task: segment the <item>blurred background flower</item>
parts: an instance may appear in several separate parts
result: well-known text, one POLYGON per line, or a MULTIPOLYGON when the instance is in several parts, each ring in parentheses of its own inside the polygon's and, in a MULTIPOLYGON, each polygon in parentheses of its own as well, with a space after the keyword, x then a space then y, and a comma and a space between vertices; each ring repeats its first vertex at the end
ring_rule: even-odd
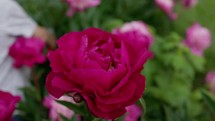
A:
POLYGON ((137 105, 133 104, 135 105, 133 105, 126 107, 127 113, 127 115, 126 115, 124 120, 122 121, 138 121, 138 120, 140 117, 142 113, 142 109, 137 105))
POLYGON ((199 0, 182 0, 183 5, 186 7, 192 7, 196 5, 198 1, 199 0))
POLYGON ((149 29, 147 25, 141 21, 132 21, 134 22, 129 22, 124 24, 122 27, 114 29, 113 32, 113 33, 118 34, 120 34, 132 32, 137 33, 137 38, 139 35, 140 39, 142 37, 149 41, 150 45, 153 43, 153 38, 152 34, 151 34, 149 29))
POLYGON ((43 55, 43 51, 45 47, 45 42, 42 40, 35 38, 31 38, 17 37, 16 41, 15 42, 10 48, 9 53, 12 58, 13 56, 14 61, 14 65, 16 68, 20 68, 21 66, 25 65, 29 67, 33 67, 36 64, 40 64, 45 62, 46 60, 46 58, 44 54, 43 55))
POLYGON ((100 0, 64 0, 68 3, 69 7, 69 11, 68 9, 67 14, 69 16, 73 16, 75 12, 81 12, 88 8, 93 7, 94 7, 100 4, 100 0))
POLYGON ((157 6, 167 14, 167 16, 168 16, 173 20, 174 20, 178 17, 177 16, 174 12, 175 1, 173 0, 157 0, 155 1, 157 6))
POLYGON ((208 47, 209 49, 209 47, 211 43, 211 35, 210 31, 206 28, 202 27, 200 24, 196 23, 191 26, 191 27, 187 29, 186 34, 186 39, 184 40, 184 44, 190 48, 193 54, 200 56, 202 56, 204 52, 208 47))
POLYGON ((67 101, 75 103, 72 97, 66 96, 62 96, 61 98, 57 99, 51 96, 47 96, 47 98, 46 96, 43 102, 43 105, 48 108, 49 108, 49 116, 51 120, 52 118, 52 121, 63 121, 63 120, 61 116, 61 115, 69 119, 71 119, 74 114, 74 112, 61 104, 60 105, 57 101, 56 103, 56 100, 67 101))
POLYGON ((16 108, 16 104, 22 99, 18 96, 14 96, 7 92, 1 91, 0 92, 0 120, 3 121, 12 121, 13 116, 12 118, 14 112, 16 108))
POLYGON ((215 71, 211 71, 210 73, 209 71, 206 77, 206 82, 211 92, 212 91, 215 95, 215 71))

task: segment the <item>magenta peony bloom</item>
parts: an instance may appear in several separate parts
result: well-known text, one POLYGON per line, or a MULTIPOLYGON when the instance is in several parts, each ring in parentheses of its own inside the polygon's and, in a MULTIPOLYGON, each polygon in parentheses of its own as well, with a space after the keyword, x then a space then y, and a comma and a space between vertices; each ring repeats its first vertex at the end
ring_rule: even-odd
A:
POLYGON ((58 49, 54 51, 49 52, 48 56, 52 70, 49 74, 46 81, 46 87, 50 94, 58 98, 66 93, 77 93, 84 99, 87 104, 89 109, 95 116, 100 117, 106 119, 114 119, 124 114, 126 111, 125 107, 134 104, 142 95, 144 91, 145 87, 145 78, 141 74, 141 70, 143 69, 143 65, 152 54, 148 51, 149 43, 150 42, 132 38, 133 33, 116 35, 94 28, 90 28, 80 32, 73 32, 66 34, 57 41, 58 49))
POLYGON ((12 116, 14 111, 16 107, 15 108, 16 104, 22 99, 18 96, 14 96, 9 93, 1 91, 0 92, 0 121, 12 121, 12 116))
POLYGON ((14 44, 10 47, 9 53, 10 55, 14 60, 14 66, 18 68, 24 65, 26 65, 30 67, 33 67, 34 64, 38 64, 43 63, 46 61, 46 57, 44 56, 42 52, 45 46, 45 44, 42 40, 35 38, 30 38, 18 37, 14 44))
POLYGON ((187 29, 186 35, 186 39, 184 40, 184 44, 190 48, 193 54, 200 56, 202 56, 203 53, 205 49, 206 49, 210 46, 211 42, 211 36, 210 31, 206 28, 202 27, 200 24, 196 23, 191 26, 191 27, 187 29))
POLYGON ((68 3, 70 8, 69 9, 67 12, 68 17, 69 16, 73 16, 75 12, 77 12, 84 11, 85 9, 97 6, 100 4, 100 0, 66 0, 67 4, 68 3))
POLYGON ((127 113, 128 113, 124 120, 122 121, 138 121, 138 120, 140 117, 142 113, 142 109, 138 106, 134 104, 133 105, 126 107, 127 113))
POLYGON ((134 22, 125 23, 121 28, 117 28, 113 30, 113 33, 117 34, 121 34, 129 32, 134 32, 138 35, 136 36, 142 38, 145 40, 149 41, 151 45, 153 42, 153 37, 149 31, 148 26, 144 23, 141 21, 132 21, 134 22))
POLYGON ((208 84, 209 88, 211 91, 211 92, 215 93, 215 71, 211 71, 213 72, 209 72, 206 77, 206 83, 208 84))
POLYGON ((178 17, 177 16, 173 11, 175 4, 174 0, 155 0, 156 5, 163 11, 173 20, 174 20, 178 17))
MULTIPOLYGON (((63 121, 60 116, 60 114, 69 119, 71 119, 74 114, 74 112, 66 107, 62 105, 55 101, 55 98, 51 96, 47 96, 44 101, 43 103, 45 107, 46 106, 48 109, 49 107, 49 117, 50 117, 52 121, 63 121)), ((57 100, 59 100, 71 102, 74 102, 72 97, 66 96, 62 96, 62 97, 57 100)))
POLYGON ((196 5, 198 1, 196 0, 182 0, 183 5, 186 7, 192 7, 196 5))

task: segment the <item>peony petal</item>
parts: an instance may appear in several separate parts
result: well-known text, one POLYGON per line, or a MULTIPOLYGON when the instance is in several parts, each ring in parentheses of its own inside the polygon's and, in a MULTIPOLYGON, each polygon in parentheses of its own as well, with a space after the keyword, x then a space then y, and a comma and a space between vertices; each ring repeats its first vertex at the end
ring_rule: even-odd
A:
POLYGON ((133 32, 131 33, 122 34, 123 38, 124 38, 122 42, 122 60, 125 60, 127 64, 127 65, 131 67, 135 65, 142 55, 146 53, 149 48, 149 44, 150 44, 148 40, 144 40, 148 38, 137 38, 135 34, 138 34, 134 32, 133 32))
MULTIPOLYGON (((53 72, 63 72, 65 71, 66 72, 71 70, 67 67, 67 64, 69 65, 70 63, 64 63, 62 55, 62 52, 57 50, 55 51, 49 51, 48 55, 48 59, 52 61, 50 61, 50 65, 51 67, 53 72)), ((66 57, 66 54, 64 54, 64 57, 66 57)), ((68 61, 71 59, 67 58, 68 61)), ((65 58, 64 60, 66 60, 65 58)))
POLYGON ((53 84, 52 86, 53 77, 54 79, 55 73, 54 72, 50 72, 47 77, 46 80, 46 88, 50 94, 57 98, 62 97, 60 96, 64 95, 65 92, 62 90, 55 87, 54 86, 53 84))
POLYGON ((103 90, 108 90, 106 89, 110 88, 110 84, 111 80, 109 75, 111 74, 105 71, 106 70, 98 69, 73 69, 68 75, 71 80, 75 83, 82 85, 91 85, 93 87, 99 87, 105 89, 103 90))
POLYGON ((79 49, 81 40, 83 34, 80 32, 72 32, 68 33, 62 36, 57 42, 59 48, 61 48, 66 51, 75 52, 79 49))
POLYGON ((113 111, 111 112, 104 112, 98 109, 95 105, 96 105, 95 101, 90 99, 88 96, 84 96, 84 98, 86 102, 88 107, 92 114, 93 113, 95 116, 100 117, 106 119, 114 119, 119 117, 125 113, 126 112, 125 108, 121 108, 113 111))

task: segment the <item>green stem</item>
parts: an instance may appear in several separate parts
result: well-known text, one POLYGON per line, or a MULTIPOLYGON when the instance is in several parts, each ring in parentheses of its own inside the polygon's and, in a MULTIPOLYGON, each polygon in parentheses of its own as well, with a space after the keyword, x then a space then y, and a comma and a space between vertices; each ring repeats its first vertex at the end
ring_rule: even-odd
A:
POLYGON ((144 116, 146 112, 146 106, 145 102, 143 98, 141 98, 140 97, 139 102, 143 110, 143 114, 141 116, 141 121, 144 121, 144 116))

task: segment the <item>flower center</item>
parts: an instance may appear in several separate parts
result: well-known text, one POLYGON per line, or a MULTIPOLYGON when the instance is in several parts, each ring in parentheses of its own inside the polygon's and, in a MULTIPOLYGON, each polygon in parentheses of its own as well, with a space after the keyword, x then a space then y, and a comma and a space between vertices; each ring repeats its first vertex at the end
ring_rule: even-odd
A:
POLYGON ((113 39, 109 39, 106 41, 100 41, 96 43, 95 44, 89 51, 88 56, 90 59, 96 61, 101 67, 102 68, 107 71, 111 70, 117 67, 117 66, 120 61, 120 56, 121 58, 120 52, 120 48, 117 48, 115 44, 112 40, 113 39))

